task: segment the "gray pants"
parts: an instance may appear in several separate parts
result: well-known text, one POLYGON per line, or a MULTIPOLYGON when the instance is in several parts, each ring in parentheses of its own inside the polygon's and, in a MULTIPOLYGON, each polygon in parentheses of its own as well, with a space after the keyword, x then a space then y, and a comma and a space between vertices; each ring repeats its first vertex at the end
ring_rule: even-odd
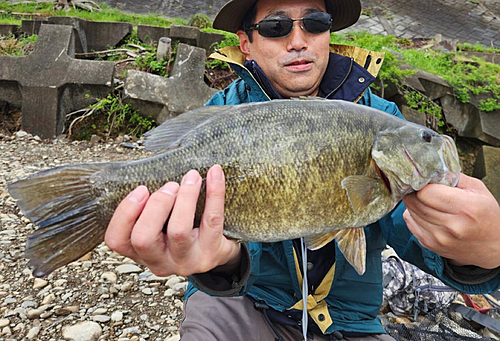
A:
MULTIPOLYGON (((264 317, 262 312, 255 309, 253 304, 247 297, 213 297, 201 292, 196 292, 187 301, 184 307, 184 318, 181 324, 180 333, 182 341, 248 341, 252 340, 265 341, 274 341, 276 336, 264 317)), ((274 324, 285 341, 303 341, 302 332, 291 327, 274 324)), ((375 334, 371 336, 360 338, 344 337, 344 341, 359 341, 363 340, 374 341, 395 341, 395 339, 386 334, 375 334)), ((329 337, 314 335, 314 341, 329 341, 329 337)))

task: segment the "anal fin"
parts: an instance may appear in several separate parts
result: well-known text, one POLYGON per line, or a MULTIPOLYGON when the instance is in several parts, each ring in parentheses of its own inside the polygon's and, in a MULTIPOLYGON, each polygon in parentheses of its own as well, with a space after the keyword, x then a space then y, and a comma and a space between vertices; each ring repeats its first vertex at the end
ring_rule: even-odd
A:
POLYGON ((333 231, 328 233, 307 237, 303 237, 306 245, 309 250, 316 250, 321 248, 333 240, 339 231, 333 231))
POLYGON ((351 266, 353 266, 356 271, 359 275, 363 275, 366 269, 366 239, 365 235, 364 228, 349 228, 338 232, 335 238, 338 246, 340 250, 344 256, 351 266))

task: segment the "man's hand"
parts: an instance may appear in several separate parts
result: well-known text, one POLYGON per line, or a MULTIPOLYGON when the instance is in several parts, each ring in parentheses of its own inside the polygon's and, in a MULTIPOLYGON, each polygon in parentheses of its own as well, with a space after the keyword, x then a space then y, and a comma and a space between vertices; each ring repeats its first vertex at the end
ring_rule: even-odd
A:
POLYGON ((403 215, 409 229, 423 246, 451 260, 454 265, 475 265, 489 270, 500 266, 500 208, 496 200, 480 180, 461 174, 459 183, 455 188, 431 183, 419 191, 406 196, 403 200, 407 208, 403 215))
POLYGON ((156 275, 163 276, 174 274, 186 276, 196 273, 203 273, 220 266, 228 267, 239 262, 240 256, 240 244, 225 238, 223 234, 225 183, 223 171, 217 164, 208 171, 206 183, 207 192, 205 207, 200 228, 193 228, 193 224, 197 201, 202 183, 202 179, 196 170, 192 170, 185 175, 180 185, 174 182, 167 183, 159 190, 150 195, 146 187, 140 185, 124 199, 117 208, 108 226, 105 237, 105 241, 109 248, 146 266, 156 275), (166 234, 161 231, 171 211, 166 234))

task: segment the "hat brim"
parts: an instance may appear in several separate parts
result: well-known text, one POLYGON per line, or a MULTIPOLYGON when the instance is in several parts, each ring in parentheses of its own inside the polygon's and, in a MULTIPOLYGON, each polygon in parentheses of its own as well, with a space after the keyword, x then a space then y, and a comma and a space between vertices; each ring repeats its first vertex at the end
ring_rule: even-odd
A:
MULTIPOLYGON (((214 20, 213 28, 235 33, 240 29, 243 19, 257 0, 234 0, 227 3, 219 12, 214 20)), ((331 31, 338 31, 346 28, 354 24, 359 19, 361 12, 361 4, 359 0, 325 0, 327 12, 331 14, 333 19, 331 31)))

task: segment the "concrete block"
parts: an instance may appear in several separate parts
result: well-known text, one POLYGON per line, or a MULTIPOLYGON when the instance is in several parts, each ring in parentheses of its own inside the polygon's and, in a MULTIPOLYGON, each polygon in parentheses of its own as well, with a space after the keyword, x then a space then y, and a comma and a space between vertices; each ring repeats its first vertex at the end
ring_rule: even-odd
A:
POLYGON ((198 46, 198 42, 200 31, 198 28, 190 26, 178 25, 172 25, 170 28, 170 37, 173 40, 177 40, 183 43, 194 46, 198 46))
POLYGON ((215 49, 211 46, 215 43, 220 43, 224 38, 224 34, 205 32, 200 32, 198 44, 198 47, 205 49, 208 52, 213 52, 214 50, 215 49))
POLYGON ((115 46, 119 43, 126 37, 132 33, 132 24, 117 22, 97 22, 71 17, 51 17, 43 21, 37 20, 23 20, 22 23, 21 33, 25 33, 30 35, 38 33, 42 24, 68 25, 73 27, 76 31, 75 38, 75 52, 83 52, 104 50, 111 46, 115 46))
POLYGON ((37 19, 33 20, 22 20, 22 23, 20 32, 25 34, 28 35, 37 35, 39 32, 41 25, 44 24, 48 23, 48 19, 37 19))
POLYGON ((128 71, 124 90, 125 96, 124 101, 128 102, 144 116, 152 116, 158 123, 162 123, 168 119, 186 111, 202 106, 218 91, 208 87, 204 81, 204 66, 206 58, 206 51, 203 49, 180 43, 178 47, 176 59, 173 66, 171 76, 167 78, 143 72, 132 70, 128 71))
POLYGON ((66 113, 80 109, 92 103, 96 97, 104 97, 111 91, 114 72, 114 62, 106 62, 88 61, 74 59, 74 30, 71 26, 53 25, 41 25, 35 49, 28 57, 0 57, 0 101, 12 102, 16 104, 22 103, 22 129, 44 138, 52 138, 60 134, 64 126, 66 113))
POLYGON ((125 38, 132 33, 132 24, 119 22, 100 22, 90 21, 72 17, 51 17, 47 20, 50 24, 65 25, 73 26, 77 33, 76 36, 76 52, 100 51, 117 45, 125 38))
POLYGON ((500 111, 486 113, 479 110, 476 105, 472 104, 474 101, 472 98, 471 103, 463 103, 451 95, 445 95, 440 99, 446 121, 457 129, 459 136, 476 138, 484 142, 500 148, 500 111))
POLYGON ((497 148, 489 146, 483 146, 476 160, 473 176, 482 180, 500 204, 500 148, 497 148))
POLYGON ((161 37, 170 37, 170 28, 152 26, 144 25, 138 25, 137 30, 137 34, 139 38, 145 43, 151 45, 157 44, 161 37))
POLYGON ((420 112, 408 106, 402 106, 402 114, 408 121, 425 126, 426 124, 426 117, 425 113, 420 112))
POLYGON ((17 32, 18 28, 18 26, 17 25, 7 24, 0 24, 0 36, 7 36, 11 34, 15 34, 17 32))

